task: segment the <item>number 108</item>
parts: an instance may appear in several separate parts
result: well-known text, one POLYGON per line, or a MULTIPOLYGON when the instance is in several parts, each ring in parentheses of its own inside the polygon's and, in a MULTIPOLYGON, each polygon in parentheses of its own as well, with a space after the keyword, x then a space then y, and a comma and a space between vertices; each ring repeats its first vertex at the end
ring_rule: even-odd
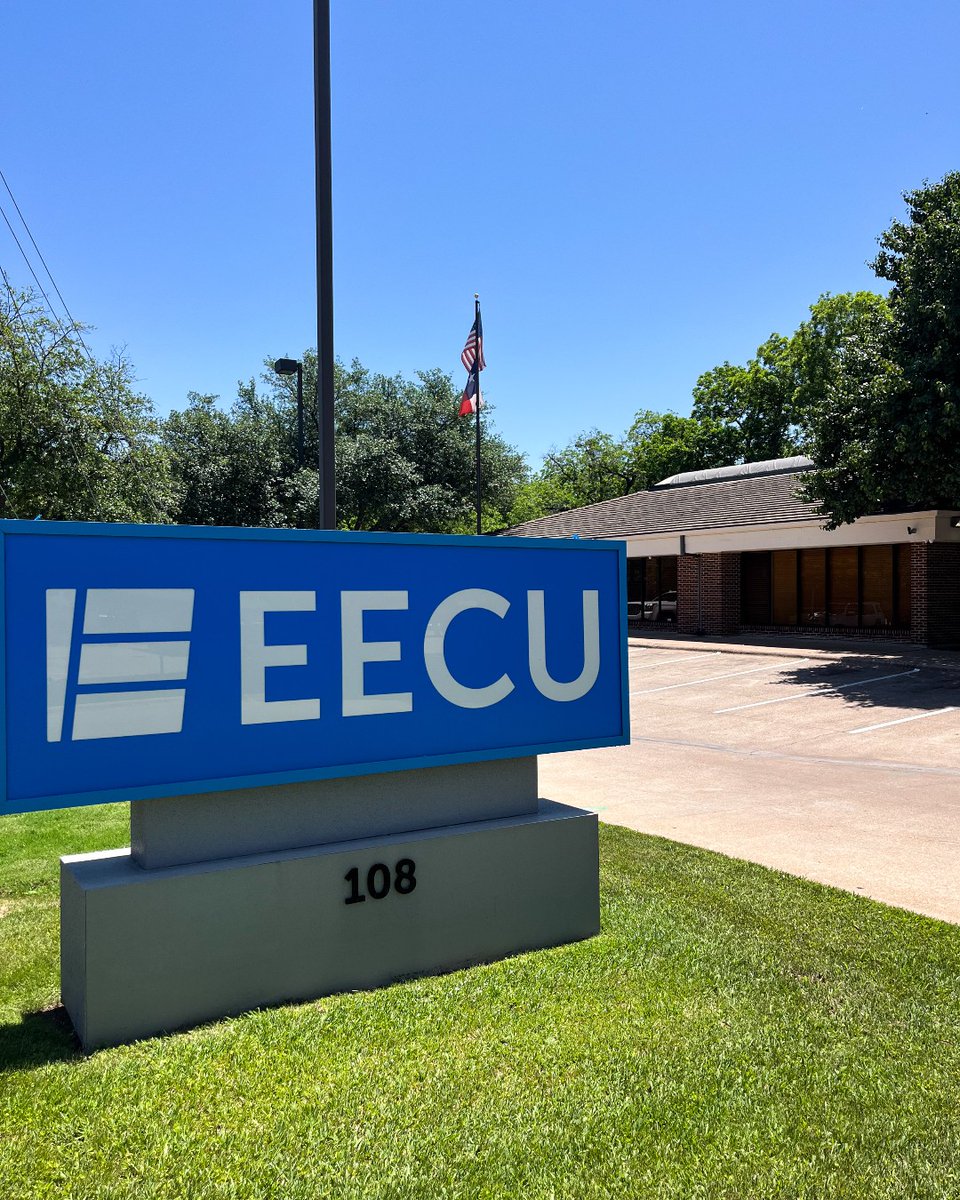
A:
POLYGON ((363 902, 369 897, 375 900, 380 900, 386 897, 392 889, 401 895, 408 895, 416 888, 415 863, 413 859, 403 858, 396 863, 392 877, 389 867, 382 863, 374 863, 366 872, 366 894, 361 889, 359 867, 353 867, 343 876, 350 889, 349 894, 343 902, 349 905, 363 902))

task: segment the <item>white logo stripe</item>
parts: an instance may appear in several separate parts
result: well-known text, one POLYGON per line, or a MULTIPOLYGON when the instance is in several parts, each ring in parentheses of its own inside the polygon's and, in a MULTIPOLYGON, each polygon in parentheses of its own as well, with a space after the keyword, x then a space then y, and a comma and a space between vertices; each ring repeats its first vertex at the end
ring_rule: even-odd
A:
POLYGON ((194 599, 194 589, 153 589, 141 588, 119 589, 91 589, 87 591, 83 634, 190 633, 194 599))
POLYGON ((74 740, 85 740, 181 732, 185 697, 185 689, 166 689, 122 692, 81 693, 77 695, 72 734, 74 740))
POLYGON ((189 641, 145 642, 87 643, 82 646, 79 667, 78 684, 85 685, 149 682, 186 679, 187 675, 190 645, 189 641))
POLYGON ((61 741, 72 635, 73 619, 76 600, 76 589, 47 589, 46 594, 46 628, 47 742, 57 742, 61 741))

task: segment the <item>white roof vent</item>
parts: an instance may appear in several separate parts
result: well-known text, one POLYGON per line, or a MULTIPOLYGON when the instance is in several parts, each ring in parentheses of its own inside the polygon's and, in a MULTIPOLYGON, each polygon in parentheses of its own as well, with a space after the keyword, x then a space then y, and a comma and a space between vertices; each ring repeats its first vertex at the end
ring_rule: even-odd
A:
POLYGON ((719 482, 739 478, 797 472, 814 468, 813 460, 803 456, 797 456, 752 463, 743 463, 725 467, 685 472, 676 474, 655 483, 654 488, 661 488, 719 482))

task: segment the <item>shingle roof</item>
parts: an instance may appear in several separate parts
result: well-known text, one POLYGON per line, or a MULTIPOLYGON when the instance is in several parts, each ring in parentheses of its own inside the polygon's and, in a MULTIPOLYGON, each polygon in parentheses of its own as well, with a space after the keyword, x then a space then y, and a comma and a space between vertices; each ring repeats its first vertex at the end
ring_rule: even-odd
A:
POLYGON ((502 531, 505 535, 567 537, 578 534, 583 537, 618 538, 696 530, 801 521, 823 522, 815 504, 802 501, 796 494, 797 481, 806 472, 796 471, 718 481, 690 486, 660 487, 533 520, 502 531))

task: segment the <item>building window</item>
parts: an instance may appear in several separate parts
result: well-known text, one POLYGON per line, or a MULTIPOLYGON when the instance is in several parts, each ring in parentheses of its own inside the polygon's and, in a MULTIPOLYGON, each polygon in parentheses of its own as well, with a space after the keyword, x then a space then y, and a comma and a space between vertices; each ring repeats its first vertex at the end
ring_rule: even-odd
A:
MULTIPOLYGON (((779 625, 797 625, 798 569, 798 555, 796 550, 774 552, 769 556, 772 560, 772 623, 779 625)), ((748 554, 743 556, 749 558, 754 556, 748 554)))
POLYGON ((746 553, 741 556, 741 623, 749 625, 769 625, 772 620, 773 588, 772 571, 774 555, 767 553, 746 553))
POLYGON ((741 624, 746 625, 772 625, 792 627, 867 629, 872 628, 910 629, 910 552, 908 546, 882 545, 742 553, 741 558, 741 624))
POLYGON ((826 573, 826 550, 801 550, 799 554, 799 589, 800 625, 824 627, 827 623, 826 573))
POLYGON ((642 558, 627 558, 628 619, 632 622, 648 622, 656 624, 673 624, 677 618, 677 556, 658 556, 642 558))

